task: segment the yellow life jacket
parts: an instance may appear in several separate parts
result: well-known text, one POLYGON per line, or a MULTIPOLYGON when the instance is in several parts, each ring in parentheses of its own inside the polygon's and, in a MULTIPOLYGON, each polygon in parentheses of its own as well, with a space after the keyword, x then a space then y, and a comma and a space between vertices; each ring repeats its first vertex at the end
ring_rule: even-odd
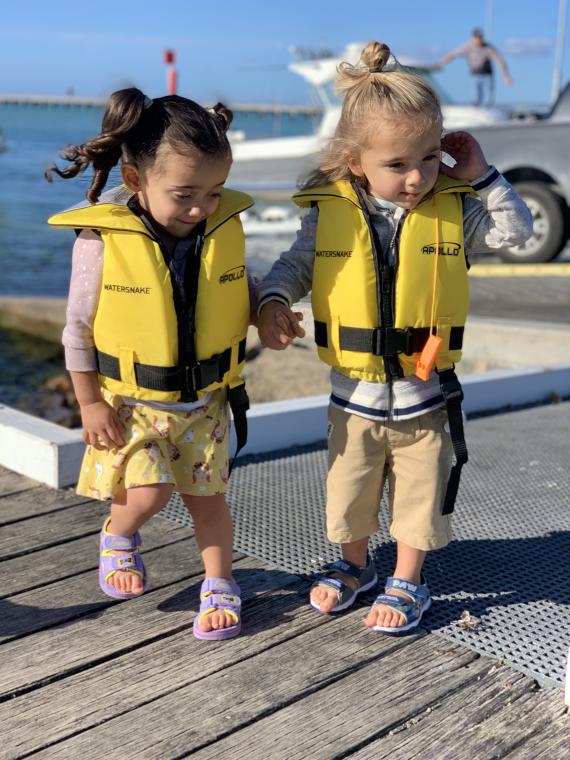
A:
POLYGON ((443 340, 435 367, 442 371, 460 360, 464 325, 468 308, 467 264, 464 250, 462 193, 472 192, 471 185, 440 176, 432 193, 406 216, 402 226, 395 268, 384 264, 371 236, 370 223, 350 182, 342 181, 300 192, 293 197, 299 206, 318 205, 319 210, 312 292, 312 304, 315 323, 315 337, 320 358, 347 376, 373 382, 387 382, 386 359, 396 362, 397 376, 414 375, 418 359, 431 331, 443 340))
POLYGON ((47 222, 52 225, 77 229, 86 228, 99 231, 104 245, 102 282, 94 322, 94 341, 97 353, 100 384, 112 392, 141 399, 168 402, 194 399, 209 391, 226 386, 233 388, 244 383, 239 376, 245 360, 245 343, 250 311, 248 286, 245 268, 245 244, 239 213, 253 204, 251 198, 243 193, 224 189, 216 212, 207 219, 202 239, 198 241, 200 261, 194 309, 184 310, 175 298, 170 273, 158 240, 139 217, 124 203, 102 201, 94 205, 73 208, 52 216, 47 222))

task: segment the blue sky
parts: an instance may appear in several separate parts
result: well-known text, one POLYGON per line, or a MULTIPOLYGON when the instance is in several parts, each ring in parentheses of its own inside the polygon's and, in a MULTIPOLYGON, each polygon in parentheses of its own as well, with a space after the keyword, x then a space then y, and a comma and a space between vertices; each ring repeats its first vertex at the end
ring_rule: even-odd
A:
MULTIPOLYGON (((307 87, 301 79, 286 70, 290 46, 325 47, 341 51, 347 42, 374 39, 386 42, 397 55, 411 55, 432 61, 469 38, 473 26, 484 26, 491 10, 491 40, 504 54, 514 80, 513 88, 499 83, 497 101, 519 104, 550 100, 559 0, 541 0, 540 9, 534 0, 457 0, 351 3, 346 0, 291 0, 281 3, 258 0, 212 0, 162 0, 158 3, 99 0, 95 3, 35 0, 17 3, 3 3, 0 31, 0 94, 62 94, 71 87, 77 95, 104 96, 115 89, 134 84, 153 97, 165 93, 165 69, 161 61, 164 48, 177 50, 180 93, 205 103, 220 99, 230 103, 310 103, 307 87)), ((451 62, 438 79, 454 100, 470 101, 473 88, 464 59, 451 62)), ((570 52, 566 41, 563 83, 570 77, 570 52)))

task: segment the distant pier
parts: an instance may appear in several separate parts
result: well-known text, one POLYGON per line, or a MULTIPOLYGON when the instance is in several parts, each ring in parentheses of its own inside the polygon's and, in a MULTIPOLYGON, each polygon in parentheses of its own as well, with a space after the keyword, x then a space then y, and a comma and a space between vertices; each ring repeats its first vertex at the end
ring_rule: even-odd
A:
MULTIPOLYGON (((51 106, 60 108, 79 107, 89 108, 94 107, 99 108, 105 106, 107 99, 102 98, 71 96, 29 95, 0 95, 0 105, 43 106, 51 106)), ((229 104, 233 111, 256 113, 286 114, 299 115, 303 114, 312 115, 319 114, 321 109, 314 106, 302 105, 256 104, 229 104)))

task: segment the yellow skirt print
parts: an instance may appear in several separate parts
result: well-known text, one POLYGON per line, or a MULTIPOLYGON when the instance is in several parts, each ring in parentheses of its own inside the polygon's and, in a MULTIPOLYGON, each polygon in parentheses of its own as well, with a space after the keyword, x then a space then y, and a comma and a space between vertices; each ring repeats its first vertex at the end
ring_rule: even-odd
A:
POLYGON ((103 390, 104 399, 115 409, 125 428, 124 437, 126 444, 120 448, 98 450, 88 445, 83 461, 77 488, 78 494, 101 500, 111 499, 120 491, 138 486, 170 482, 178 492, 198 496, 226 493, 229 467, 229 428, 225 389, 213 391, 206 405, 189 412, 179 412, 159 410, 140 403, 133 405, 125 403, 122 397, 103 390))

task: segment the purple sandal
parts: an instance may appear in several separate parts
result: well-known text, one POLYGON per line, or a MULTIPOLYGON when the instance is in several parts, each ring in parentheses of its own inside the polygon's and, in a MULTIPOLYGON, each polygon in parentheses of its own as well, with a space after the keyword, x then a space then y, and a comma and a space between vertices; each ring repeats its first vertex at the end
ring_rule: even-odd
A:
POLYGON ((143 594, 149 586, 144 565, 139 553, 142 543, 140 535, 138 531, 133 535, 129 537, 116 536, 108 533, 107 528, 111 519, 110 517, 105 521, 100 534, 99 584, 102 591, 108 596, 117 599, 128 600, 142 595, 129 592, 119 592, 108 580, 118 571, 126 571, 139 575, 143 580, 143 594), (118 555, 110 554, 114 551, 124 551, 128 553, 118 555))
POLYGON ((207 578, 202 584, 200 592, 200 610, 194 621, 193 628, 194 637, 203 640, 218 640, 231 638, 239 634, 241 629, 240 609, 241 605, 241 589, 235 582, 222 578, 207 578), (204 631, 199 628, 199 622, 206 615, 218 609, 227 613, 236 621, 234 625, 221 629, 213 629, 209 631, 204 631))

